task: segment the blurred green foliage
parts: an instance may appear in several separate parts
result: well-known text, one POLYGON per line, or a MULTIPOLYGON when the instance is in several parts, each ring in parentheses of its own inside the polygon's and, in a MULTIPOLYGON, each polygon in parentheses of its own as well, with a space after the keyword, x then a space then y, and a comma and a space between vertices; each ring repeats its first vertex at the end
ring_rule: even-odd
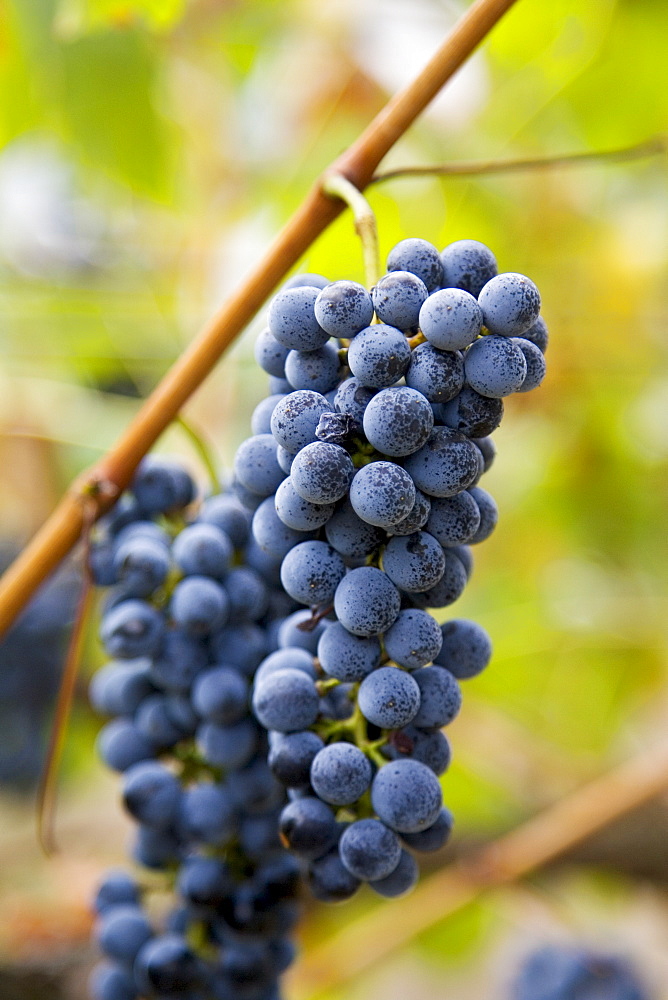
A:
MULTIPOLYGON (((316 173, 350 142, 388 96, 428 55, 464 3, 283 0, 0 0, 0 456, 4 471, 0 513, 8 530, 21 537, 35 528, 69 478, 110 444, 146 394, 303 196, 316 173)), ((488 484, 502 511, 499 529, 478 553, 471 587, 451 613, 481 620, 492 634, 497 655, 488 673, 467 685, 464 713, 452 728, 455 761, 443 784, 462 835, 480 836, 506 829, 665 729, 668 449, 666 158, 479 178, 400 180, 371 189, 384 252, 406 235, 421 235, 440 246, 460 237, 480 238, 494 249, 502 269, 526 272, 540 285, 551 334, 548 381, 539 393, 509 402, 488 484)), ((665 50, 668 6, 658 0, 555 1, 517 4, 437 104, 387 158, 390 165, 530 155, 628 145, 666 129, 665 50)), ((228 464, 266 387, 252 360, 253 331, 239 341, 187 410, 228 464)), ((426 936, 419 948, 449 961, 501 925, 493 905, 481 904, 426 936)), ((344 216, 311 248, 303 268, 361 279, 361 256, 349 217, 344 216)), ((341 911, 315 916, 306 935, 314 939, 371 903, 366 898, 341 911)), ((193 457, 182 434, 172 429, 160 446, 193 457)))

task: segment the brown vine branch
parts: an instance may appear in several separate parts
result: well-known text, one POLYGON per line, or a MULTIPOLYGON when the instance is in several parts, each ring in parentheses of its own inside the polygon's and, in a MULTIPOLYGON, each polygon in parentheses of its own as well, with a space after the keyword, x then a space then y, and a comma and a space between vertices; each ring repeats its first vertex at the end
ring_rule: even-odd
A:
POLYGON ((409 177, 446 176, 465 177, 490 174, 507 173, 566 166, 575 166, 592 162, 625 162, 649 157, 668 152, 668 134, 661 134, 634 145, 607 150, 579 152, 542 157, 505 160, 473 161, 465 161, 427 166, 399 168, 375 174, 371 180, 370 185, 390 180, 409 177))
POLYGON ((403 908, 399 920, 393 906, 378 907, 352 922, 304 955, 298 969, 288 977, 290 996, 295 1000, 315 1000, 327 991, 343 986, 439 922, 480 897, 486 890, 508 884, 541 868, 616 820, 654 798, 668 788, 668 741, 647 749, 563 798, 517 828, 463 859, 424 879, 412 895, 410 906, 403 908))
MULTIPOLYGON (((444 40, 443 44, 419 75, 389 101, 360 136, 321 176, 252 272, 165 375, 111 451, 76 481, 29 545, 0 580, 0 637, 40 584, 79 540, 83 526, 80 496, 93 483, 106 482, 117 495, 127 487, 138 464, 211 371, 226 348, 254 316, 279 281, 342 210, 345 203, 323 193, 323 178, 334 173, 343 175, 361 192, 369 183, 380 162, 516 0, 475 0, 444 40)), ((107 492, 97 494, 95 518, 107 511, 113 502, 107 492)))

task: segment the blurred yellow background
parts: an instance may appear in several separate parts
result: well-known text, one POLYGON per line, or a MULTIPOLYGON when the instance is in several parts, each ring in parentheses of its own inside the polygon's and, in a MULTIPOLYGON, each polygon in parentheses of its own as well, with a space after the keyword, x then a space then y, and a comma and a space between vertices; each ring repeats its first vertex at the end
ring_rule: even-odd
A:
MULTIPOLYGON (((387 98, 422 66, 467 3, 433 0, 0 0, 0 521, 4 541, 21 542, 37 528, 71 478, 109 447, 156 381, 259 255, 321 169, 354 138, 387 98)), ((664 156, 477 178, 395 180, 370 189, 384 255, 401 238, 420 235, 440 247, 464 236, 488 243, 503 269, 527 273, 540 287, 550 334, 548 379, 539 392, 511 399, 496 439, 499 455, 485 483, 501 507, 500 527, 478 552, 472 584, 451 613, 480 621, 492 635, 496 655, 488 673, 466 685, 464 711, 451 730, 456 759, 444 780, 445 801, 457 816, 457 845, 494 836, 664 735, 667 720, 668 493, 668 207, 664 156)), ((668 129, 665 72, 668 6, 660 0, 525 0, 517 5, 386 161, 392 166, 553 154, 630 145, 668 129)), ((374 1000, 505 999, 514 961, 539 940, 574 940, 620 950, 635 959, 658 1000, 668 997, 667 804, 639 813, 565 863, 519 887, 498 890, 422 935, 334 996, 374 1000)), ((61 855, 45 862, 34 843, 31 800, 8 785, 0 795, 0 965, 56 970, 40 997, 77 997, 88 964, 86 894, 104 866, 121 862, 129 828, 117 800, 117 783, 93 758, 94 721, 81 696, 68 746, 60 818, 61 855)), ((187 413, 227 467, 267 386, 251 355, 261 316, 188 406, 187 413)), ((345 213, 309 252, 300 268, 363 281, 360 249, 345 213)), ((412 900, 379 904, 362 895, 358 902, 310 911, 301 936, 309 947, 372 906, 395 906, 397 922, 412 900)), ((172 428, 159 443, 204 475, 183 433, 172 428)), ((288 996, 306 996, 296 971, 288 996)), ((101 660, 91 637, 88 671, 101 660)), ((12 710, 0 683, 0 708, 12 710)))

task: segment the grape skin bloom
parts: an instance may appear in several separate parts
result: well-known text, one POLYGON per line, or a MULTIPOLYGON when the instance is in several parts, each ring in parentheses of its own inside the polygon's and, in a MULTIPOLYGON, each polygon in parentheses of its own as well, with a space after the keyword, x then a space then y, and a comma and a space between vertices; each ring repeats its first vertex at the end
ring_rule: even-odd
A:
POLYGON ((427 399, 417 390, 405 386, 384 389, 371 399, 364 412, 363 423, 364 432, 369 442, 382 453, 394 457, 403 457, 411 454, 424 445, 428 438, 434 423, 433 411, 427 399))
POLYGON ((357 515, 363 520, 378 527, 388 528, 404 519, 412 510, 416 498, 415 484, 407 471, 395 463, 381 460, 369 464, 360 469, 353 478, 350 488, 350 501, 357 515))

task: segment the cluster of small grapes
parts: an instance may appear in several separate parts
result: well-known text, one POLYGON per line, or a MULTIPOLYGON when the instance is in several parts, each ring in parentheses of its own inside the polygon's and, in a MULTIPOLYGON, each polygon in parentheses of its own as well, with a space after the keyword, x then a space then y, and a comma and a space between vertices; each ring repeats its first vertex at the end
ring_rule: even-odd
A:
POLYGON ((90 561, 95 582, 109 588, 101 624, 102 641, 113 660, 94 675, 90 699, 99 712, 113 719, 100 730, 99 751, 106 764, 123 775, 123 802, 139 827, 132 853, 137 864, 163 875, 150 902, 159 914, 147 915, 137 881, 124 873, 111 873, 98 891, 96 937, 107 961, 97 967, 90 982, 94 1000, 135 1000, 138 996, 196 1000, 276 1000, 279 977, 295 956, 290 934, 298 917, 299 864, 279 843, 277 827, 286 792, 267 766, 267 736, 249 712, 249 689, 257 664, 277 645, 279 627, 296 605, 277 585, 266 556, 249 536, 250 515, 232 495, 209 496, 193 516, 195 489, 189 474, 175 464, 151 457, 143 462, 128 493, 106 520, 92 548, 90 561))
POLYGON ((552 945, 538 949, 526 958, 511 989, 512 1000, 649 1000, 649 996, 633 968, 627 960, 616 955, 594 952, 581 947, 552 945))
POLYGON ((238 447, 234 466, 236 495, 253 511, 252 538, 272 561, 287 594, 311 610, 300 629, 312 629, 306 649, 280 649, 261 664, 253 687, 253 711, 269 732, 269 765, 291 796, 280 817, 281 838, 305 863, 315 897, 333 902, 351 896, 363 880, 384 896, 398 896, 412 888, 419 870, 410 849, 432 851, 445 844, 451 825, 438 778, 450 761, 449 745, 440 730, 456 716, 462 700, 458 681, 481 672, 492 653, 486 633, 474 622, 452 619, 441 628, 425 609, 450 606, 464 590, 472 566, 469 546, 487 539, 497 521, 497 509, 491 496, 476 484, 495 456, 489 434, 500 424, 504 396, 536 387, 544 377, 547 334, 535 285, 519 273, 498 274, 492 251, 476 241, 457 241, 440 253, 428 242, 411 238, 398 244, 388 256, 387 273, 371 291, 348 279, 331 283, 319 275, 298 275, 282 287, 269 306, 268 325, 257 341, 256 358, 271 377, 271 395, 255 408, 251 436, 238 447))

